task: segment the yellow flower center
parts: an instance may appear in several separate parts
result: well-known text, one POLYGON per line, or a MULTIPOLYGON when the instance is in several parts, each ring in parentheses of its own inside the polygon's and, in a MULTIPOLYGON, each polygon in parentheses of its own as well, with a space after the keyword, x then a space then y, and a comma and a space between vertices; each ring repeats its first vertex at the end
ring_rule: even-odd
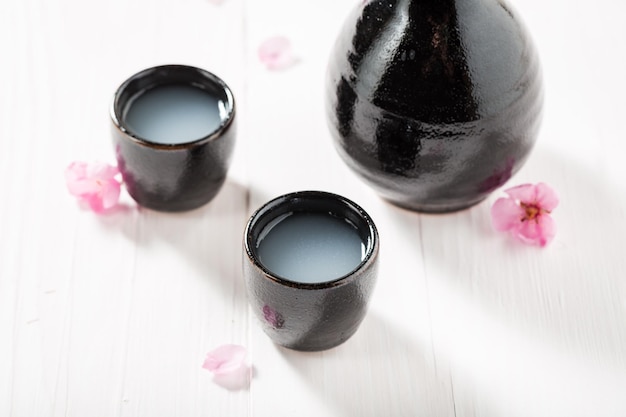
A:
POLYGON ((521 220, 524 221, 530 221, 534 220, 541 215, 546 213, 550 213, 551 212, 541 208, 534 204, 532 204, 520 203, 520 205, 525 211, 525 217, 521 220))

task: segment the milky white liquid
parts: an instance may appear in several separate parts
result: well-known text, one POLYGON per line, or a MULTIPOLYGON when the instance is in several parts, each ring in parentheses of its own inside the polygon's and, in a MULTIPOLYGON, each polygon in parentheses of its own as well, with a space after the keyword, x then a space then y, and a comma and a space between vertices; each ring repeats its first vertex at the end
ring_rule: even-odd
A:
POLYGON ((259 259, 264 266, 274 274, 291 281, 303 283, 318 283, 332 281, 352 272, 357 268, 364 258, 366 247, 353 224, 328 214, 308 213, 289 213, 278 218, 267 225, 260 235, 257 245, 257 252, 259 259))
POLYGON ((139 93, 131 99, 126 107, 124 117, 125 124, 131 132, 143 139, 160 144, 178 144, 190 142, 203 138, 215 131, 226 117, 225 104, 205 90, 187 85, 182 84, 158 86, 139 93))

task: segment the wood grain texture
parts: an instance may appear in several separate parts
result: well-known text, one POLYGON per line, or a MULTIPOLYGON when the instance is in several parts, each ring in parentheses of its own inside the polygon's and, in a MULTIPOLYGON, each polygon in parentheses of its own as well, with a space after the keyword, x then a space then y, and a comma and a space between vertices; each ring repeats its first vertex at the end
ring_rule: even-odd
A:
POLYGON ((509 184, 544 181, 559 191, 562 205, 553 213, 559 229, 555 242, 545 250, 521 246, 490 229, 489 207, 498 195, 467 211, 446 215, 420 215, 385 204, 350 172, 334 151, 324 117, 324 74, 329 52, 339 27, 356 0, 225 0, 219 7, 206 0, 152 0, 85 2, 75 0, 21 0, 0 3, 0 80, 0 178, 4 179, 0 201, 0 417, 105 416, 257 416, 600 417, 626 416, 626 230, 625 97, 624 6, 615 0, 599 0, 591 7, 580 2, 527 0, 514 3, 534 37, 542 59, 547 101, 540 139, 528 163, 509 184), (113 160, 107 110, 114 90, 128 76, 147 67, 168 63, 192 64, 215 72, 232 87, 238 104, 238 141, 229 179, 217 198, 204 208, 181 214, 165 214, 138 208, 126 194, 121 209, 102 217, 81 209, 65 191, 62 171, 71 160, 113 160), (273 346, 249 311, 241 277, 241 237, 248 215, 267 200, 289 191, 316 189, 340 193, 362 205, 376 221, 381 237, 381 269, 370 312, 357 334, 341 347, 320 353, 299 353, 273 346), (254 371, 250 388, 230 391, 215 383, 201 365, 206 352, 226 342, 247 345, 254 371), (288 35, 300 60, 294 67, 278 72, 266 71, 255 53, 261 42, 272 35, 288 35))

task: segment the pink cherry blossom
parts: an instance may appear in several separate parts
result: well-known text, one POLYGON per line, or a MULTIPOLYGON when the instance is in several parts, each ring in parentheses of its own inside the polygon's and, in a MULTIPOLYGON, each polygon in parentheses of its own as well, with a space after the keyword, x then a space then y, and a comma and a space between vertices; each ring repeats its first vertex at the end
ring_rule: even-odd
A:
POLYGON ((247 355, 247 351, 245 347, 239 345, 227 344, 219 347, 208 353, 202 367, 216 375, 223 375, 235 372, 246 366, 245 365, 245 360, 247 355))
POLYGON ((283 36, 275 36, 264 41, 258 48, 258 56, 260 61, 270 70, 282 70, 292 65, 297 61, 295 56, 294 56, 291 43, 289 39, 283 36))
POLYGON ((116 178, 119 173, 118 167, 103 163, 94 163, 90 164, 83 162, 73 162, 66 168, 65 173, 66 184, 70 193, 75 196, 82 202, 86 203, 95 213, 101 213, 116 206, 118 202, 121 188, 121 182, 116 178))
POLYGON ((504 191, 509 195, 495 201, 491 210, 492 222, 496 230, 509 232, 516 238, 524 243, 542 246, 546 246, 554 237, 556 233, 556 224, 550 215, 553 209, 557 207, 559 200, 555 191, 543 182, 537 184, 523 184, 504 191))

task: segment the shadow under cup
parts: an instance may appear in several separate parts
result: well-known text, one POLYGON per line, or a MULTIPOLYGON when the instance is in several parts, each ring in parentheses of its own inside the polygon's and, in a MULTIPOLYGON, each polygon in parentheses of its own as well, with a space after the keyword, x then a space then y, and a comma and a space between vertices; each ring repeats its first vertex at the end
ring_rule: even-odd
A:
POLYGON ((275 343, 292 349, 304 351, 317 351, 329 349, 343 343, 356 332, 366 313, 377 275, 379 240, 377 230, 370 216, 355 203, 339 195, 317 191, 301 191, 281 196, 265 204, 252 215, 246 227, 244 237, 244 276, 249 302, 255 314, 259 319, 265 332, 275 343))
POLYGON ((236 134, 234 97, 230 89, 220 78, 209 72, 195 67, 180 65, 166 65, 146 69, 127 79, 116 91, 111 108, 112 129, 117 162, 129 194, 141 206, 161 211, 184 211, 200 207, 215 197, 225 181, 233 152, 236 134))

